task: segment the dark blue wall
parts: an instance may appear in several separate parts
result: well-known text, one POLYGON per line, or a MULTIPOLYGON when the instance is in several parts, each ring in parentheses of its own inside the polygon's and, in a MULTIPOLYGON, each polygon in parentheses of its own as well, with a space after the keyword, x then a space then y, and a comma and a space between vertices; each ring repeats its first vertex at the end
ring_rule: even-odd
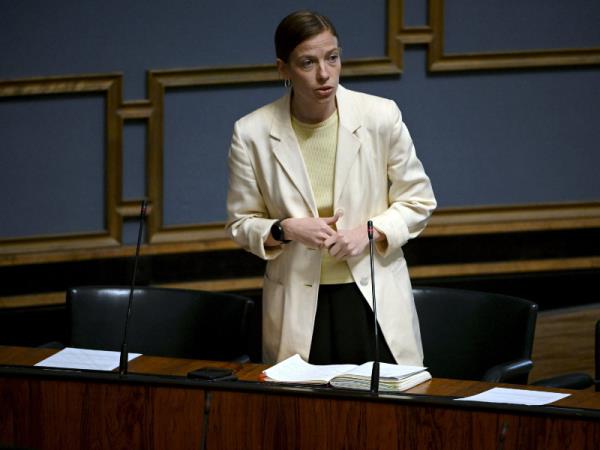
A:
MULTIPOLYGON (((596 200, 600 198, 597 170, 600 165, 600 68, 591 67, 428 74, 425 47, 411 47, 406 50, 403 76, 342 80, 346 86, 395 99, 400 106, 435 189, 441 207, 596 200)), ((318 9, 333 18, 341 37, 344 58, 385 56, 386 22, 385 1, 284 1, 277 0, 191 1, 22 1, 4 3, 0 17, 0 80, 58 75, 123 72, 125 100, 147 99, 145 80, 146 70, 269 63, 273 61, 272 36, 276 23, 288 12, 303 7, 318 9)), ((89 96, 0 99, 0 238, 93 230, 103 228, 103 97, 89 96)), ((165 96, 164 137, 164 224, 169 225, 213 222, 225 219, 226 157, 233 120, 284 93, 282 85, 274 84, 208 88, 170 89, 165 96)), ((446 52, 492 51, 566 47, 600 47, 600 2, 593 0, 560 1, 512 0, 491 5, 473 0, 445 1, 446 52)), ((124 199, 144 196, 145 125, 141 122, 127 122, 124 129, 124 199)), ((428 21, 424 1, 406 0, 406 25, 422 25, 428 21)))

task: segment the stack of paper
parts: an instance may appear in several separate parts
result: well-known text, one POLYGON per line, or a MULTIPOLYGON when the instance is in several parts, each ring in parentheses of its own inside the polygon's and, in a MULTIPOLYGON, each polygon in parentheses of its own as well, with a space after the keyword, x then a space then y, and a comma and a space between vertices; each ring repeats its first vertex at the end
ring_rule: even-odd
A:
MULTIPOLYGON (((380 370, 379 391, 404 391, 431 379, 430 373, 426 371, 426 367, 414 366, 396 365, 384 363, 380 363, 380 370)), ((370 388, 371 377, 373 362, 368 362, 350 371, 334 377, 330 382, 333 387, 366 390, 370 388)))
MULTIPOLYGON (((371 381, 372 361, 359 366, 350 364, 338 365, 313 365, 303 361, 301 357, 297 354, 262 372, 266 381, 281 383, 306 384, 330 384, 332 387, 363 390, 369 390, 371 381)), ((384 363, 380 363, 380 376, 379 391, 403 391, 411 388, 430 379, 431 375, 427 372, 425 367, 417 366, 396 365, 384 363)))

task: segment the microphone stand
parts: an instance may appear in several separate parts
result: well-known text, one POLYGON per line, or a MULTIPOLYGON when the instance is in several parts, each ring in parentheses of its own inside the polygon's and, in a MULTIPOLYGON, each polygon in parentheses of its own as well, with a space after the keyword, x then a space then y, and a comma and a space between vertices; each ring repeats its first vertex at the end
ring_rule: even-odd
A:
POLYGON ((139 226, 138 235, 135 258, 134 259, 134 265, 128 302, 127 312, 125 320, 125 324, 121 349, 120 353, 119 374, 121 376, 127 375, 128 367, 128 358, 127 341, 128 327, 131 315, 134 290, 136 278, 137 268, 141 243, 144 221, 145 216, 146 214, 147 200, 142 200, 139 222, 139 226))
POLYGON ((375 355, 374 356, 371 378, 370 392, 373 394, 377 394, 379 389, 380 367, 379 358, 378 328, 377 315, 376 300, 375 287, 374 264, 374 252, 373 229, 373 223, 369 219, 368 224, 369 251, 370 253, 370 266, 372 290, 372 302, 374 322, 375 355))

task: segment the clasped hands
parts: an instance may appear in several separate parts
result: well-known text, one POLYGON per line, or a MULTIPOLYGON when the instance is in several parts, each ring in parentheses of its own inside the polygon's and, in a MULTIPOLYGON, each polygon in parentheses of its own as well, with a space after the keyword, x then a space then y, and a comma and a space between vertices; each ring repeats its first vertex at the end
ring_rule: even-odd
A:
MULTIPOLYGON (((330 255, 339 260, 346 260, 347 258, 359 255, 365 250, 369 243, 366 224, 349 230, 335 230, 334 226, 342 215, 338 211, 333 217, 317 218, 310 217, 304 218, 288 218, 281 222, 286 238, 299 242, 310 248, 328 249, 330 255)), ((379 233, 376 230, 373 237, 378 238, 379 233)))

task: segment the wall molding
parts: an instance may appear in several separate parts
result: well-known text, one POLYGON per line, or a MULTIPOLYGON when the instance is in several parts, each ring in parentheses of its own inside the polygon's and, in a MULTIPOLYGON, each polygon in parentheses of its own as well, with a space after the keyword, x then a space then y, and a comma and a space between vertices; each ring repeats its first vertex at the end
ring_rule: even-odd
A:
POLYGON ((16 255, 22 253, 51 251, 66 248, 83 248, 112 247, 120 245, 122 224, 116 208, 122 196, 122 125, 119 121, 116 113, 122 99, 122 74, 99 74, 97 75, 80 75, 24 79, 9 81, 0 81, 0 99, 6 99, 33 96, 57 96, 96 93, 104 95, 105 105, 105 159, 106 168, 105 175, 105 194, 104 207, 106 212, 105 230, 94 233, 35 236, 18 238, 4 239, 0 237, 0 254, 16 255))
POLYGON ((478 70, 494 70, 561 67, 568 66, 581 66, 600 65, 600 47, 563 49, 546 49, 522 51, 494 52, 455 54, 444 54, 444 8, 445 0, 429 0, 429 25, 431 29, 431 40, 428 44, 428 69, 433 72, 467 71, 478 70))
POLYGON ((428 226, 421 236, 454 236, 472 234, 507 233, 514 232, 560 230, 565 229, 600 228, 600 201, 595 202, 543 204, 472 207, 445 208, 435 211, 433 216, 428 226))
MULTIPOLYGON (((409 267, 409 274, 413 283, 433 279, 467 277, 491 277, 497 275, 517 275, 574 271, 600 271, 600 257, 582 257, 580 258, 565 258, 496 262, 461 264, 452 264, 409 267)), ((159 287, 224 292, 234 292, 261 291, 263 286, 263 276, 252 277, 230 278, 225 279, 162 283, 154 285, 159 287)), ((7 309, 65 305, 66 300, 64 291, 29 294, 7 296, 0 296, 0 310, 7 309)))
MULTIPOLYGON (((427 227, 419 238, 444 237, 457 237, 476 234, 501 234, 523 232, 588 229, 600 228, 600 202, 596 202, 501 206, 443 208, 435 211, 427 227)), ((131 256, 134 252, 134 246, 112 246, 94 245, 93 241, 84 239, 81 243, 71 242, 69 247, 58 241, 52 248, 27 247, 24 243, 19 243, 19 250, 6 244, 0 247, 0 267, 72 261, 79 261, 131 256)), ((232 250, 240 248, 226 236, 223 222, 198 226, 181 227, 158 234, 158 238, 142 247, 141 253, 145 255, 160 255, 232 250)), ((139 213, 139 205, 137 201, 132 201, 116 209, 122 217, 136 217, 139 213)), ((153 213, 149 207, 150 218, 153 213)))

